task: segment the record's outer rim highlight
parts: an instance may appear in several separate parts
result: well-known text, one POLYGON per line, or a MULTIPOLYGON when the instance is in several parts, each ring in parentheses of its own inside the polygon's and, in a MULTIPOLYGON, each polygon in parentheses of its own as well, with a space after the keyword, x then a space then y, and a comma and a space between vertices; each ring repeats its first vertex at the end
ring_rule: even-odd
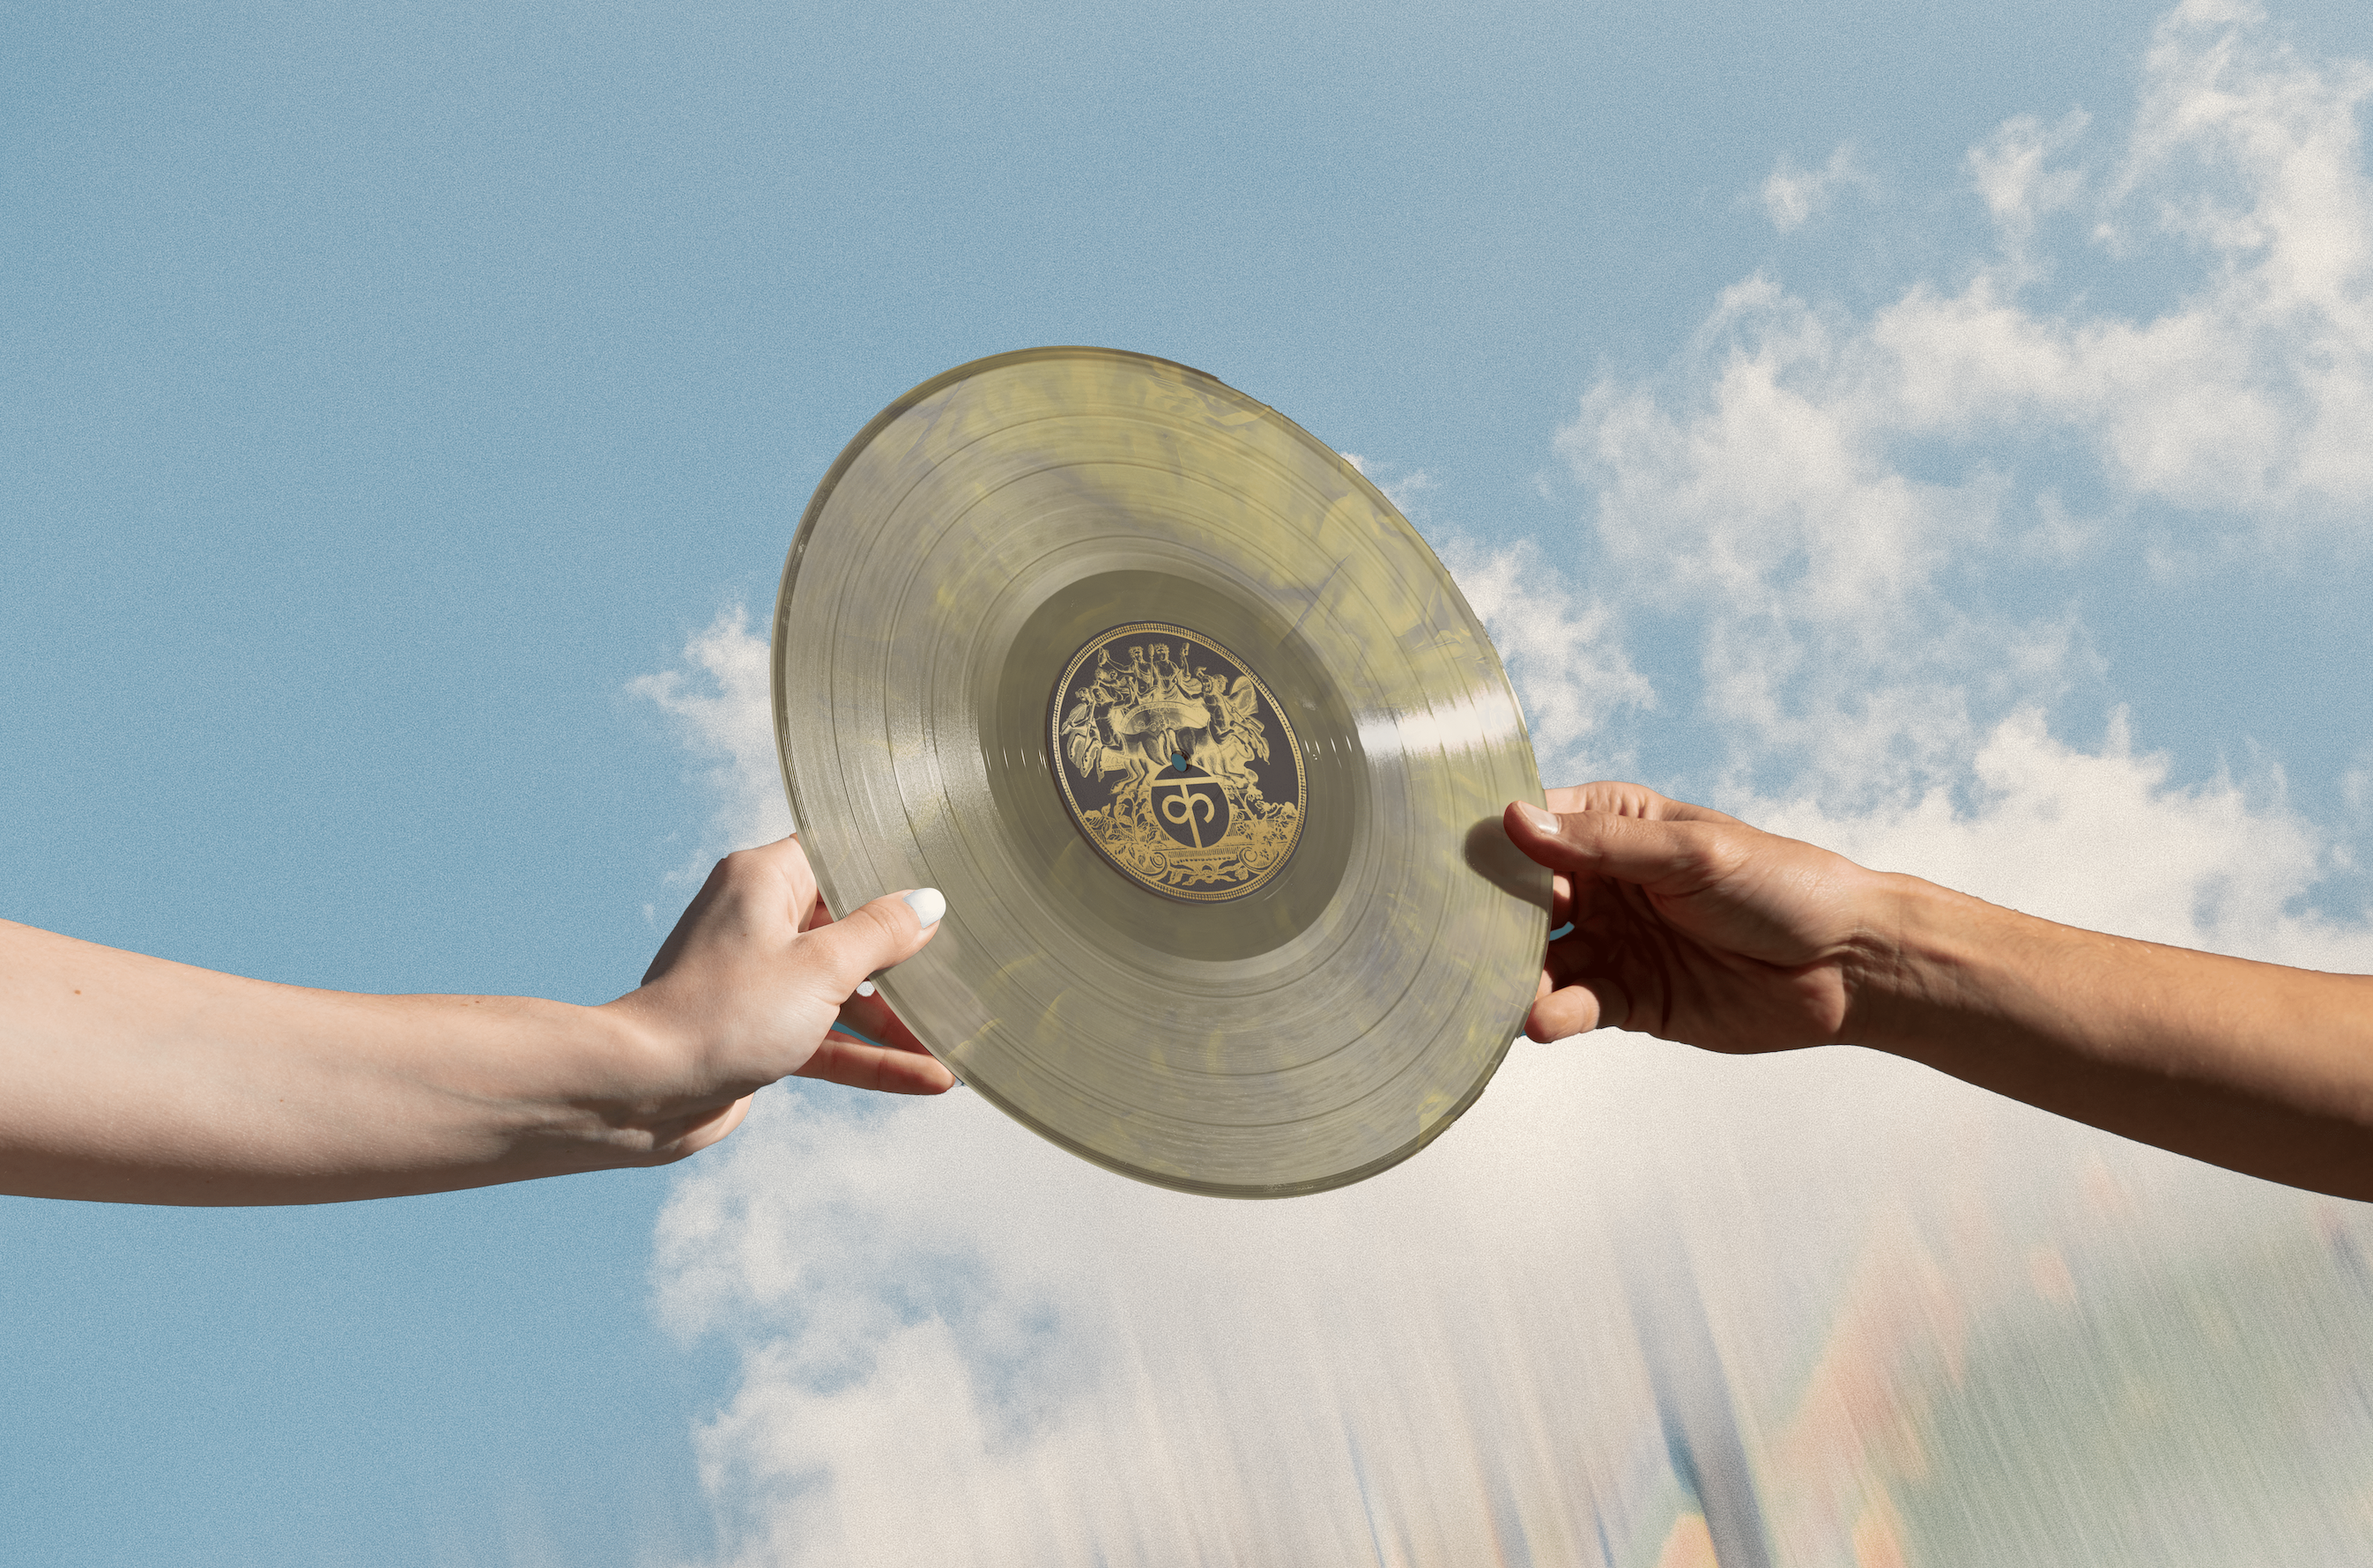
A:
MULTIPOLYGON (((807 842, 809 817, 793 753, 785 670, 791 614, 802 565, 819 523, 847 475, 880 435, 913 409, 964 381, 1006 368, 1047 360, 1103 360, 1118 366, 1154 368, 1210 388, 1214 397, 1251 407, 1333 463, 1340 475, 1432 559, 1421 538, 1368 477, 1292 420, 1203 371, 1154 356, 1099 347, 1058 345, 1011 351, 968 362, 922 382, 883 407, 838 454, 810 500, 786 557, 773 623, 770 654, 770 698, 778 759, 792 814, 828 906, 839 912, 863 900, 836 875, 834 845, 807 842)), ((1251 1198, 1305 1195, 1354 1183, 1405 1161, 1432 1143, 1479 1098, 1520 1032, 1530 993, 1490 1030, 1495 1041, 1455 1101, 1433 1109, 1413 1136, 1353 1167, 1300 1179, 1254 1183, 1198 1179, 1190 1173, 1144 1167, 1110 1154, 1033 1115, 952 1057, 930 1026, 900 1000, 899 970, 880 977, 883 994, 931 1051, 976 1092, 1044 1138, 1094 1165, 1150 1184, 1208 1196, 1251 1198)), ((1439 586, 1476 633, 1480 659, 1513 720, 1503 749, 1521 760, 1526 788, 1513 793, 1545 805, 1535 759, 1512 682, 1465 597, 1436 560, 1439 586)), ((1548 928, 1549 873, 1517 855, 1495 876, 1475 865, 1470 842, 1469 865, 1520 901, 1533 905, 1531 951, 1537 952, 1548 928)))

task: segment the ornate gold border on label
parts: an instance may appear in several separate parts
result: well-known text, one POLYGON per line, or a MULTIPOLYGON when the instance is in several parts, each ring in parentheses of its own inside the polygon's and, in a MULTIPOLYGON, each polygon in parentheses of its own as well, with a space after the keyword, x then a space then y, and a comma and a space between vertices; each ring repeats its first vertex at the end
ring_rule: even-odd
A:
POLYGON ((1110 864, 1140 885, 1165 896, 1197 902, 1241 898, 1266 884, 1287 864, 1300 837, 1307 800, 1303 763, 1292 725, 1264 682, 1232 653, 1192 630, 1167 623, 1140 621, 1102 632, 1075 653, 1055 687, 1048 708, 1052 764, 1059 792, 1076 827, 1110 864))

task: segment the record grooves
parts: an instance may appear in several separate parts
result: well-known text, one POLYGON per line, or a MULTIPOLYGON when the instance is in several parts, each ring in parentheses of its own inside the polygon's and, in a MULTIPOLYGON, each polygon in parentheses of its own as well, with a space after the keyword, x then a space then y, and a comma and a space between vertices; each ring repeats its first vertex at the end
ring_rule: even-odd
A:
POLYGON ((1280 1196, 1338 1186, 1389 1167, 1434 1137, 1480 1092, 1530 1004, 1547 926, 1549 874, 1509 852, 1496 821, 1506 800, 1542 798, 1520 711, 1481 626, 1417 533, 1350 465, 1281 415, 1198 371, 1118 351, 1065 347, 1005 354, 951 370, 891 404, 838 458, 807 510, 786 564, 772 646, 776 732, 795 818, 828 903, 842 909, 905 886, 939 886, 951 908, 932 945, 881 979, 891 1005, 965 1082, 1041 1134, 1105 1167, 1164 1186, 1228 1196, 1280 1196))

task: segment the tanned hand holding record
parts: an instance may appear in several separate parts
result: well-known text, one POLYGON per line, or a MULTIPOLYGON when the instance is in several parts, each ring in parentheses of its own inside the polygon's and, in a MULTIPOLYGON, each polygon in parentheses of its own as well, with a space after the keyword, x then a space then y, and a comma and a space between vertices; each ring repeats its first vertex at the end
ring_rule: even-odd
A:
POLYGON ((878 981, 900 1017, 964 1081, 1035 1132, 1113 1170, 1182 1191, 1249 1197, 1314 1192, 1371 1176, 1420 1150, 1478 1098, 1534 1001, 1551 900, 1550 873, 1510 846, 1500 823, 1506 802, 1544 798, 1519 706, 1481 625, 1417 532, 1349 462, 1276 412, 1197 370, 1116 350, 1058 347, 1000 355, 950 371, 898 399, 848 447, 819 487, 789 550, 773 633, 776 732, 794 815, 827 904, 838 911, 906 887, 941 889, 949 911, 936 940, 878 981))

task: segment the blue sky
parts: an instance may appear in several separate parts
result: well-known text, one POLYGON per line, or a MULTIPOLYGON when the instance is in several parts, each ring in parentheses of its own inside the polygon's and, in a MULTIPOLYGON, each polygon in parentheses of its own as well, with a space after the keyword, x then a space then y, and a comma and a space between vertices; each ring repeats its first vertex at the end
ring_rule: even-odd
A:
MULTIPOLYGON (((2063 918, 2330 967, 2373 969, 2364 874, 2373 807, 2366 443, 2373 360, 2373 209, 2360 131, 2373 22, 2343 5, 2097 8, 1224 6, 1150 21, 1085 8, 107 7, 20 21, 0 68, 0 910, 80 936, 300 984, 606 998, 634 982, 699 859, 778 822, 754 645, 799 507, 837 448, 890 397, 954 363, 1032 343, 1109 343, 1208 368, 1361 458, 1456 567, 1516 673, 1553 773, 1620 772, 2063 918)), ((1550 1260, 1601 1278, 1661 1198, 1614 1155, 1662 1127, 1666 1189, 1735 1202, 1740 1147, 1761 1150, 1829 1240, 1695 1212, 1691 1257, 1745 1410, 1799 1408, 1803 1365, 1865 1257, 1906 1228, 1958 1299, 2059 1298, 2035 1248, 2138 1279, 2224 1256, 2198 1235, 2100 1246, 2101 1184, 2183 1194, 2244 1233, 2340 1234, 2283 1196, 2096 1146, 1870 1064, 1713 1064, 1607 1040, 1517 1060, 1463 1138, 1336 1202, 1209 1210, 1069 1172, 964 1098, 884 1114, 811 1095, 689 1168, 325 1211, 211 1215, 0 1202, 0 1515, 26 1554, 49 1563, 803 1561, 875 1493, 883 1445, 923 1422, 941 1434, 916 1551, 960 1526, 1026 1560, 1046 1543, 950 1499, 1075 1485, 1074 1460, 1190 1404, 1307 1495, 1425 1458, 1383 1368, 1418 1366, 1476 1410, 1518 1383, 1545 1388, 1526 1444, 1591 1419, 1600 1519, 1677 1508, 1631 1440, 1642 1353, 1548 1376, 1543 1342, 1507 1327, 1550 1260), (1182 1302, 1216 1279, 1295 1324, 1364 1290, 1352 1260, 1453 1229, 1496 1306, 1470 1321, 1432 1265, 1345 1311, 1368 1347, 1305 1360, 1344 1440, 1271 1433, 1257 1330, 1218 1305, 1153 1351, 1114 1351, 1110 1327, 1159 1314, 1046 1227, 1039 1203, 1101 1215, 1082 1237, 1170 1237, 1182 1302), (2024 1262, 2004 1276, 1938 1219, 1969 1195, 1918 1160, 1919 1128, 1950 1124, 1997 1153, 1969 1164, 2024 1262), (813 1325, 879 1319, 970 1394, 893 1376, 813 1325), (1610 1195, 1604 1228, 1534 1233, 1502 1211, 1543 1188, 1610 1195), (938 1214, 956 1149, 1011 1177, 1011 1198, 947 1226, 938 1214), (804 1171, 874 1220, 861 1247, 770 1183, 804 1171), (840 1260, 834 1274, 767 1272, 781 1243, 840 1260), (1078 1391, 1017 1416, 1012 1387, 1078 1391)), ((1558 1468, 1479 1415, 1471 1449, 1492 1519, 1591 1514, 1529 1491, 1558 1468)), ((1622 1301, 1574 1289, 1559 1311, 1628 1345, 1622 1301)), ((1127 1521, 1081 1505, 1081 1546, 1126 1562, 1127 1521)), ((1182 1455, 1163 1484, 1215 1486, 1182 1455)))

